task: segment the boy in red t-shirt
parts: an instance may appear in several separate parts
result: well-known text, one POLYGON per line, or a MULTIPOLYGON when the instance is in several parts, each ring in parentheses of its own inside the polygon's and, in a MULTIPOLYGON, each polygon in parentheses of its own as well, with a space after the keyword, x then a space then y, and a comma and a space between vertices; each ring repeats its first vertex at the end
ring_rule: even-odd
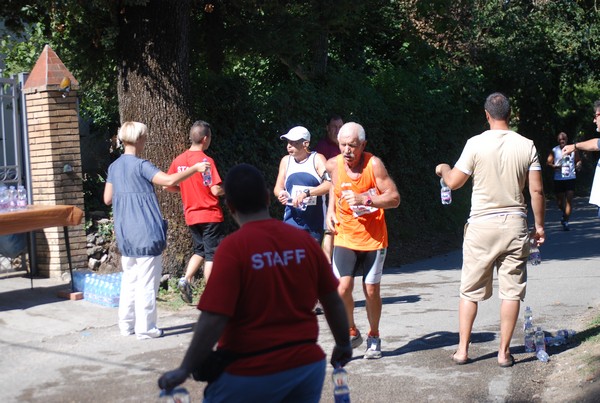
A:
POLYGON ((205 121, 195 121, 190 130, 191 147, 174 159, 168 171, 169 174, 183 171, 197 163, 205 163, 206 169, 205 175, 210 172, 211 182, 206 184, 203 176, 197 175, 181 183, 177 186, 165 188, 166 190, 181 193, 186 223, 189 227, 193 239, 194 253, 188 263, 185 274, 179 281, 178 286, 183 300, 188 303, 192 303, 192 293, 191 284, 194 276, 204 262, 203 276, 208 281, 212 268, 213 257, 217 247, 224 236, 223 213, 219 203, 218 197, 224 194, 221 184, 221 179, 213 160, 204 153, 210 146, 212 135, 212 127, 205 121))

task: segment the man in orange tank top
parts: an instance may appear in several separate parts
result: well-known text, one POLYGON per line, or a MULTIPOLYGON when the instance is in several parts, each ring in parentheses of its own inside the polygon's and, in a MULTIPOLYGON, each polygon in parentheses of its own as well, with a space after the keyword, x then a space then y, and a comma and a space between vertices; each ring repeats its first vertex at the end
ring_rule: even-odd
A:
POLYGON ((367 340, 367 347, 364 358, 369 359, 381 358, 381 341, 379 337, 379 325, 382 308, 380 292, 380 283, 388 242, 387 230, 384 213, 384 209, 395 208, 400 205, 400 196, 395 183, 391 178, 381 160, 370 153, 364 151, 366 144, 366 135, 363 127, 356 123, 350 122, 343 125, 337 135, 341 154, 327 161, 327 170, 331 176, 332 184, 327 215, 327 226, 334 234, 333 269, 340 282, 338 291, 344 302, 350 327, 350 333, 353 349, 362 344, 362 337, 354 322, 354 302, 352 294, 354 285, 354 277, 362 276, 366 304, 367 316, 370 328, 367 340))

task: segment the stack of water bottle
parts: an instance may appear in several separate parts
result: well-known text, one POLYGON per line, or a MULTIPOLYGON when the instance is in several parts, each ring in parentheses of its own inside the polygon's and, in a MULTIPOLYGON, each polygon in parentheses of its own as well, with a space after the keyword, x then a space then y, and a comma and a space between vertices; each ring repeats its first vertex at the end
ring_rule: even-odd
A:
POLYGON ((76 291, 83 292, 85 301, 109 307, 118 307, 119 304, 122 272, 105 274, 99 274, 87 271, 82 272, 73 272, 73 285, 76 291))
POLYGON ((549 361, 549 356, 546 350, 546 346, 558 346, 566 343, 575 336, 575 331, 563 329, 558 331, 554 337, 545 335, 544 331, 538 326, 534 331, 533 320, 533 316, 531 308, 527 305, 524 315, 524 343, 526 352, 536 352, 536 356, 540 361, 545 362, 549 361))
POLYGON ((2 183, 0 183, 0 212, 14 211, 26 208, 28 204, 27 195, 27 191, 23 185, 18 185, 16 189, 13 185, 8 187, 2 183))

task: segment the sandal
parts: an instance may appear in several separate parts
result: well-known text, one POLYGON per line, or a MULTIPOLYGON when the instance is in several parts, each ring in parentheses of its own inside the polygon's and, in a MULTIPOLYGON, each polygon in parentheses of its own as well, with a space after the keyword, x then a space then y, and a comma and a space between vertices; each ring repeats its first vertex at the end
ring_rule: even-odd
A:
POLYGON ((468 357, 464 359, 459 359, 455 357, 456 352, 455 350, 455 354, 454 352, 451 357, 453 362, 457 365, 462 365, 466 364, 470 361, 468 357))
POLYGON ((515 364, 515 360, 511 353, 508 360, 504 362, 498 362, 498 365, 503 368, 506 368, 511 367, 515 364))

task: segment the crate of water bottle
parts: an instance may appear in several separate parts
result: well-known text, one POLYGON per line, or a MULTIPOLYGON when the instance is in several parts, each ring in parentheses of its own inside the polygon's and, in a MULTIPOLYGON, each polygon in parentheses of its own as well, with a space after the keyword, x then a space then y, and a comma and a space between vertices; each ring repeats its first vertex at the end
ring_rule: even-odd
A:
POLYGON ((95 273, 90 270, 74 270, 72 273, 72 279, 73 287, 76 292, 85 292, 85 282, 86 278, 94 274, 95 273))
POLYGON ((109 307, 117 307, 119 304, 119 300, 122 272, 117 273, 101 274, 93 273, 85 277, 84 284, 84 299, 90 302, 109 307))

